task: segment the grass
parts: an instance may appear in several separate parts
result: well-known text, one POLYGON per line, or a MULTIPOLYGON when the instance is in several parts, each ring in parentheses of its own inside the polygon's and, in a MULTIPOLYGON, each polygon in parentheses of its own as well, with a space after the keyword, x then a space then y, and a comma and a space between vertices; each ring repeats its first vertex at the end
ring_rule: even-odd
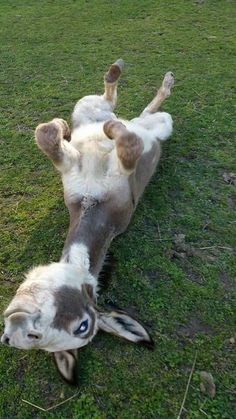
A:
POLYGON ((46 408, 67 399, 76 392, 61 381, 48 354, 41 352, 25 352, 0 346, 0 418, 7 418, 143 418, 177 418, 197 350, 197 358, 182 417, 193 418, 232 418, 235 414, 235 308, 235 213, 236 193, 234 184, 224 182, 223 173, 236 172, 233 118, 234 40, 234 0, 210 1, 177 0, 63 1, 2 0, 0 5, 1 61, 0 79, 2 86, 0 99, 1 113, 1 203, 0 310, 5 308, 23 279, 23 273, 32 266, 59 259, 68 224, 68 215, 63 202, 61 183, 52 166, 35 147, 32 133, 38 123, 56 117, 68 119, 77 99, 85 94, 101 92, 103 74, 109 64, 121 56, 128 64, 120 82, 118 114, 130 118, 136 116, 151 99, 165 72, 172 69, 176 77, 176 87, 163 108, 173 115, 175 130, 172 139, 165 144, 160 165, 141 201, 128 231, 114 242, 112 249, 118 261, 111 286, 100 299, 101 305, 109 298, 122 307, 131 307, 149 328, 156 342, 156 349, 151 353, 107 335, 98 335, 90 345, 80 351, 80 395, 47 413, 23 403, 22 398, 46 408), (214 398, 200 392, 200 370, 212 373, 216 386, 216 394, 214 398))

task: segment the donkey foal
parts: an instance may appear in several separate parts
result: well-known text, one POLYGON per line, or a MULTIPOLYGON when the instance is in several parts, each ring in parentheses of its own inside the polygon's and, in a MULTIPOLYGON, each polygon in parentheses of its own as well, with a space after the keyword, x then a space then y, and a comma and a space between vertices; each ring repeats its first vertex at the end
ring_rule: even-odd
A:
POLYGON ((65 202, 70 214, 70 226, 60 261, 44 266, 38 266, 30 271, 5 312, 5 329, 1 341, 15 347, 24 349, 37 348, 54 353, 56 364, 63 378, 72 383, 76 383, 76 371, 77 349, 90 342, 99 329, 124 338, 132 342, 153 346, 153 341, 143 326, 122 310, 103 311, 97 306, 98 278, 108 248, 113 238, 126 229, 140 197, 154 172, 160 157, 161 143, 172 134, 172 119, 169 114, 157 111, 164 99, 169 96, 174 80, 171 72, 165 75, 162 85, 153 101, 146 107, 139 117, 129 121, 118 119, 113 112, 117 98, 117 83, 123 68, 123 60, 118 60, 110 68, 104 78, 105 90, 103 95, 86 96, 77 102, 72 115, 73 127, 71 134, 67 123, 62 119, 57 118, 38 126, 35 133, 37 145, 51 160, 61 174, 64 190, 65 202))

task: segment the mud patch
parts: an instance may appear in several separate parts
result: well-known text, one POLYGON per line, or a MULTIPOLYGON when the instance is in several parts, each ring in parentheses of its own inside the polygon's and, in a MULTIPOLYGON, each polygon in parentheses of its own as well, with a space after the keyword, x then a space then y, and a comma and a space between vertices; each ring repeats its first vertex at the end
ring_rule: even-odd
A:
POLYGON ((197 284, 202 285, 206 282, 204 279, 191 262, 191 258, 196 256, 204 260, 215 260, 215 257, 210 256, 205 254, 199 249, 194 248, 191 244, 186 242, 184 234, 176 234, 173 241, 172 248, 167 251, 166 254, 170 259, 175 259, 177 264, 184 270, 188 279, 197 284))

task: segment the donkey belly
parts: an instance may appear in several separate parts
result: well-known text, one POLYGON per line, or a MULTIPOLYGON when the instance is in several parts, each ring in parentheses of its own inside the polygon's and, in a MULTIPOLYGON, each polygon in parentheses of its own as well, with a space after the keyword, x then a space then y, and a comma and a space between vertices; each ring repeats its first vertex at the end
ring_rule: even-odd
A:
POLYGON ((68 172, 63 174, 62 178, 64 189, 65 199, 67 203, 74 203, 86 196, 90 196, 100 202, 106 201, 110 199, 111 195, 117 198, 117 204, 122 206, 129 200, 130 196, 129 183, 127 177, 121 174, 119 170, 117 157, 116 156, 115 142, 107 138, 103 131, 103 124, 95 123, 88 126, 83 126, 73 131, 71 143, 80 153, 80 158, 78 164, 73 165, 68 172))

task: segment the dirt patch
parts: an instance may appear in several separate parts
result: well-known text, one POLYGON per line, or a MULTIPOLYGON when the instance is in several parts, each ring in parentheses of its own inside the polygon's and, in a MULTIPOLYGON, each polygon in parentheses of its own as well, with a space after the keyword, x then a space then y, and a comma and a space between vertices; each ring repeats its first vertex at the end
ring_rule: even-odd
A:
POLYGON ((194 248, 191 244, 186 242, 185 239, 185 234, 175 234, 172 248, 168 252, 169 257, 172 258, 184 259, 187 257, 198 256, 202 256, 201 252, 197 249, 194 248))
POLYGON ((167 251, 166 254, 170 259, 176 259, 176 263, 181 266, 186 273, 187 277, 193 282, 202 285, 206 282, 193 264, 190 258, 197 257, 204 261, 208 261, 213 262, 217 259, 217 255, 212 255, 206 254, 206 252, 199 248, 195 248, 192 244, 185 241, 185 234, 176 234, 173 241, 172 248, 167 251))
POLYGON ((191 317, 187 324, 182 324, 178 325, 177 332, 176 332, 179 337, 189 338, 190 339, 194 338, 196 334, 201 333, 205 333, 211 335, 213 334, 213 331, 211 327, 205 323, 198 317, 191 317))

